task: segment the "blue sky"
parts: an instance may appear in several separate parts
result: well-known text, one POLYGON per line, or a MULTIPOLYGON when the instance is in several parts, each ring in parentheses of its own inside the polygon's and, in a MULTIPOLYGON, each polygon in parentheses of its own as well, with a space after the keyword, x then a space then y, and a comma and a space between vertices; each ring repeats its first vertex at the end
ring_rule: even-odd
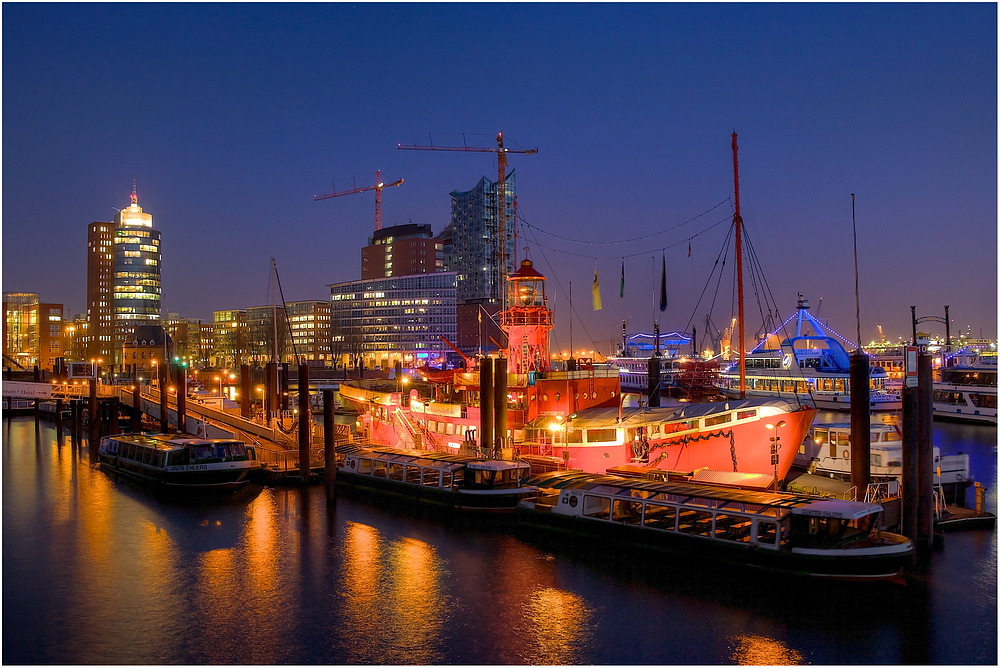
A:
MULTIPOLYGON (((529 223, 562 239, 521 229, 519 238, 558 295, 555 349, 568 347, 568 284, 573 281, 576 348, 614 338, 626 317, 632 331, 649 329, 654 316, 665 330, 701 327, 712 301, 698 302, 728 231, 726 224, 704 229, 732 215, 732 131, 739 133, 742 214, 781 316, 792 314, 797 293, 804 293, 833 327, 853 340, 855 319, 851 192, 856 194, 863 340, 874 338, 879 321, 889 337, 908 336, 911 303, 920 315, 942 315, 947 303, 956 328, 997 336, 997 17, 995 4, 159 4, 3 4, 3 290, 35 291, 77 313, 85 310, 86 226, 127 205, 134 174, 141 204, 163 234, 163 307, 187 317, 211 318, 211 311, 268 303, 268 270, 274 256, 287 300, 327 298, 327 285, 360 277, 360 250, 375 226, 373 193, 313 202, 313 195, 373 181, 375 170, 406 183, 383 195, 383 224, 430 223, 436 233, 449 222, 451 190, 468 190, 484 175, 497 178, 493 154, 398 151, 397 144, 462 143, 490 146, 501 129, 509 147, 539 148, 537 155, 512 155, 520 212, 529 223), (666 254, 669 306, 663 315, 651 307, 661 254, 666 254), (588 301, 595 265, 601 277, 604 310, 594 313, 588 301), (627 255, 626 298, 617 297, 621 261, 627 255), (695 222, 675 226, 726 202, 695 222)), ((721 325, 730 317, 732 273, 719 287, 712 318, 721 325)))

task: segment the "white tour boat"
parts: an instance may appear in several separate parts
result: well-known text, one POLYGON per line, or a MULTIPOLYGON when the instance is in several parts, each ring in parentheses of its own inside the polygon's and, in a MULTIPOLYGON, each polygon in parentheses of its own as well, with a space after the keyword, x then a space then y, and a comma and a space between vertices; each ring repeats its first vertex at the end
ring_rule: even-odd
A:
POLYGON ((941 368, 941 381, 933 383, 933 403, 934 417, 946 419, 997 424, 998 393, 997 388, 997 359, 995 355, 983 355, 972 358, 965 356, 958 358, 959 364, 941 368))

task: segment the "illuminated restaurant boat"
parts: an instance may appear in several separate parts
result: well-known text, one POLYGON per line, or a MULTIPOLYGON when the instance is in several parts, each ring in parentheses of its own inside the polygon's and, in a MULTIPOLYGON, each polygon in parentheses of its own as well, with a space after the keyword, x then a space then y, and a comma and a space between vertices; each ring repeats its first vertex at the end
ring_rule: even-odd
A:
MULTIPOLYGON (((799 295, 796 313, 763 339, 746 357, 746 396, 785 398, 814 406, 822 410, 850 411, 850 357, 843 344, 852 345, 810 313, 808 300, 799 295), (778 334, 793 317, 796 321, 794 334, 785 339, 778 334)), ((903 408, 900 394, 887 391, 885 385, 888 376, 884 368, 876 366, 869 369, 869 409, 875 411, 897 411, 903 408)), ((731 397, 739 396, 739 365, 738 360, 721 372, 719 383, 723 393, 731 397)))
POLYGON ((998 368, 996 355, 980 355, 963 350, 949 356, 948 361, 955 364, 941 368, 941 380, 933 384, 933 409, 935 418, 996 424, 998 413, 998 393, 997 388, 998 368))
POLYGON ((519 500, 533 493, 533 489, 523 484, 529 473, 530 466, 526 462, 479 458, 450 453, 389 448, 371 448, 355 445, 345 445, 337 449, 338 467, 336 484, 352 489, 360 489, 393 497, 422 505, 441 507, 464 511, 513 512, 519 500))
POLYGON ((543 277, 526 258, 518 270, 507 277, 509 307, 500 313, 499 321, 510 342, 503 358, 465 359, 467 368, 448 370, 419 369, 422 382, 412 389, 392 381, 345 381, 340 383, 340 396, 358 410, 358 430, 364 440, 386 446, 450 452, 477 451, 489 454, 511 450, 512 442, 522 440, 524 427, 539 416, 568 414, 595 406, 617 406, 620 398, 619 372, 616 367, 592 363, 572 364, 569 370, 557 371, 550 366, 549 334, 553 326, 553 311, 548 308, 543 277), (495 386, 504 386, 506 391, 494 389, 485 405, 491 408, 494 395, 506 404, 506 427, 497 423, 496 438, 482 443, 481 394, 484 386, 481 371, 485 363, 506 370, 497 373, 495 386))
POLYGON ((102 438, 98 451, 98 458, 101 468, 114 473, 118 473, 144 483, 150 483, 172 488, 230 490, 243 486, 260 467, 254 446, 241 441, 224 439, 206 439, 188 434, 135 434, 127 433, 102 438))
POLYGON ((793 494, 749 491, 679 482, 663 482, 569 471, 542 474, 526 481, 539 489, 535 497, 521 501, 517 507, 518 523, 540 531, 665 551, 689 558, 812 577, 866 581, 897 579, 915 547, 908 538, 880 530, 881 504, 828 499, 793 494))

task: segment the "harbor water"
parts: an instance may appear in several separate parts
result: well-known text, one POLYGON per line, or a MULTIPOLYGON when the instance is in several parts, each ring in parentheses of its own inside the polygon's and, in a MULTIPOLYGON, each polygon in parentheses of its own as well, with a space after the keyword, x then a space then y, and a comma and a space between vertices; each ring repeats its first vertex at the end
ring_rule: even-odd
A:
MULTIPOLYGON (((231 497, 194 500, 157 495, 100 471, 89 445, 73 446, 67 432, 59 439, 52 424, 14 417, 2 425, 3 573, 3 663, 8 664, 672 664, 997 664, 997 540, 995 529, 947 533, 943 544, 907 573, 908 585, 830 583, 752 573, 665 557, 569 543, 543 542, 520 534, 513 523, 493 525, 435 515, 417 515, 400 508, 342 495, 329 509, 322 487, 252 488, 231 497)), ((997 513, 997 427, 934 422, 935 442, 944 454, 967 452, 975 478, 988 487, 987 510, 997 513)))

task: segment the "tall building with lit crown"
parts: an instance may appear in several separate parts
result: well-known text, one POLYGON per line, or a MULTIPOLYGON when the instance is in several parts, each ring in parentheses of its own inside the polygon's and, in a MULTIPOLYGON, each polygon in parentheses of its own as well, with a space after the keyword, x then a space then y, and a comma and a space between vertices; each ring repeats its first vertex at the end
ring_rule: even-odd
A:
POLYGON ((431 273, 443 270, 443 245, 441 240, 433 238, 431 225, 410 223, 376 230, 362 251, 362 279, 370 279, 422 273, 431 273))
MULTIPOLYGON (((152 229, 152 216, 138 207, 136 191, 133 186, 130 206, 120 211, 115 217, 114 270, 114 326, 115 346, 118 350, 124 342, 132 338, 136 327, 160 323, 161 289, 161 236, 159 231, 152 229)), ((121 359, 116 359, 116 364, 122 364, 121 359)))
POLYGON ((102 359, 110 362, 113 358, 113 344, 115 327, 114 312, 115 260, 114 254, 115 224, 111 222, 93 222, 88 227, 87 272, 87 317, 88 327, 81 333, 81 345, 85 348, 83 360, 102 359))

